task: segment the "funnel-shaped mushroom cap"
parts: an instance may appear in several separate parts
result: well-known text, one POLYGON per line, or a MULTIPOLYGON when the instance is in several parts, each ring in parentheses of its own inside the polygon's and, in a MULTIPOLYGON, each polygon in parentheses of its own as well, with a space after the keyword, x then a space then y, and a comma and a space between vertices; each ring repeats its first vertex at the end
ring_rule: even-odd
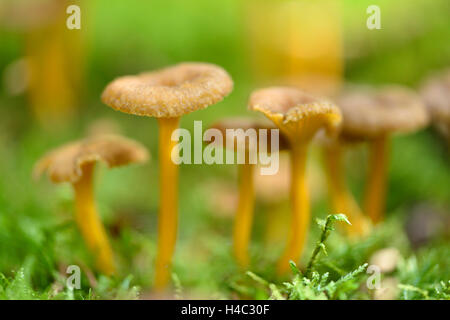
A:
POLYGON ((422 97, 423 97, 428 108, 434 120, 443 123, 450 124, 450 69, 446 69, 442 74, 439 74, 427 80, 423 86, 421 92, 422 97))
POLYGON ((154 72, 144 73, 139 75, 122 77, 115 80, 107 86, 102 95, 103 102, 114 109, 127 113, 143 116, 147 116, 159 118, 174 118, 197 110, 203 109, 220 101, 232 91, 233 85, 232 79, 224 69, 213 64, 199 63, 183 63, 154 72))
POLYGON ((342 111, 344 119, 342 131, 344 135, 349 137, 372 138, 386 133, 415 131, 427 125, 428 121, 428 116, 425 108, 419 96, 411 90, 400 86, 388 86, 377 90, 364 87, 350 89, 337 98, 337 102, 342 111))
MULTIPOLYGON (((233 151, 237 151, 237 141, 245 141, 245 149, 249 151, 249 146, 253 145, 259 148, 260 144, 260 140, 262 137, 260 129, 266 129, 267 137, 265 150, 271 153, 272 139, 272 129, 279 129, 267 120, 258 120, 242 117, 234 117, 232 118, 227 118, 217 122, 210 126, 211 129, 218 129, 222 134, 224 138, 222 142, 225 146, 233 149, 233 151), (227 130, 234 130, 233 145, 227 144, 227 130), (254 135, 249 134, 248 129, 253 129, 255 133, 254 135), (248 139, 248 144, 246 139, 248 139)), ((278 137, 278 151, 284 150, 288 148, 288 142, 283 135, 279 134, 278 137)), ((218 143, 214 141, 213 143, 218 143)))
POLYGON ((147 150, 141 145, 131 140, 118 136, 108 135, 91 138, 81 141, 68 144, 48 153, 36 165, 34 171, 34 176, 38 177, 47 171, 51 181, 55 183, 66 182, 76 183, 83 174, 82 166, 86 164, 98 161, 102 161, 110 168, 129 164, 130 163, 138 163, 145 162, 149 157, 147 150))
POLYGON ((306 141, 310 140, 320 128, 325 128, 330 132, 334 131, 338 126, 341 120, 340 110, 332 103, 324 99, 317 98, 313 96, 295 88, 283 87, 274 87, 254 91, 251 96, 249 103, 249 108, 261 112, 276 124, 280 129, 291 141, 295 141, 299 139, 306 141))

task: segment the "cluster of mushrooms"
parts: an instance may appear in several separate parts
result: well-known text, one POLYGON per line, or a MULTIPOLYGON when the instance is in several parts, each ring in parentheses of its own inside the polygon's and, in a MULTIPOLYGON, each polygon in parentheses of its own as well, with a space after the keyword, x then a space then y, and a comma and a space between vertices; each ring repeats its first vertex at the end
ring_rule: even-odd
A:
MULTIPOLYGON (((227 129, 269 129, 278 128, 280 132, 279 141, 280 150, 266 150, 266 152, 290 152, 290 192, 291 214, 288 237, 284 251, 276 268, 281 275, 289 269, 289 260, 298 261, 306 242, 310 219, 310 209, 308 187, 305 176, 308 147, 320 131, 325 133, 318 141, 323 145, 325 169, 333 211, 347 214, 352 224, 347 230, 349 236, 358 237, 367 235, 372 225, 383 221, 385 204, 389 138, 393 133, 417 131, 429 123, 429 115, 420 97, 414 91, 398 86, 389 86, 380 88, 350 87, 331 99, 319 98, 292 87, 272 87, 254 91, 251 95, 248 104, 250 109, 262 113, 267 119, 230 118, 215 123, 212 127, 225 133, 227 129), (341 153, 351 144, 366 141, 370 148, 369 168, 364 205, 360 207, 346 185, 341 153)), ((177 143, 171 140, 173 131, 178 128, 180 116, 218 103, 233 90, 233 81, 225 70, 215 65, 203 63, 182 63, 162 70, 131 76, 120 77, 109 84, 102 94, 102 101, 114 109, 126 113, 157 118, 159 126, 159 174, 160 194, 158 228, 158 240, 154 286, 158 289, 165 288, 170 280, 170 268, 177 237, 178 205, 178 166, 171 159, 172 153, 177 152, 177 143)), ((96 259, 98 270, 112 276, 115 272, 114 255, 96 209, 93 194, 93 174, 95 163, 101 161, 111 168, 133 163, 142 163, 149 159, 149 152, 140 144, 120 136, 99 135, 71 143, 49 153, 37 163, 35 170, 37 177, 46 171, 53 182, 69 182, 73 185, 75 196, 75 218, 86 244, 96 259)), ((248 267, 250 261, 248 251, 251 234, 254 205, 254 165, 246 162, 239 165, 239 199, 235 220, 233 236, 233 252, 238 264, 244 268, 248 267)), ((437 116, 438 121, 446 121, 448 129, 449 100, 449 72, 444 78, 438 77, 424 89, 428 103, 433 109, 446 110, 447 117, 437 116)), ((244 152, 248 158, 248 147, 244 152)))

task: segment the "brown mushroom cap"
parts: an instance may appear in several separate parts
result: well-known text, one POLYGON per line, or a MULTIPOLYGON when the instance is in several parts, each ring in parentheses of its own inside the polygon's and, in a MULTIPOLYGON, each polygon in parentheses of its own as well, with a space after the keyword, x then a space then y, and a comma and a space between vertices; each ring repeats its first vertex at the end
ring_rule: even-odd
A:
POLYGON ((226 71, 220 67, 212 64, 200 63, 182 63, 162 70, 131 76, 127 76, 116 79, 106 87, 101 97, 103 102, 114 109, 127 113, 143 116, 147 116, 159 118, 169 118, 178 117, 197 110, 203 109, 220 101, 232 91, 233 81, 226 71))
POLYGON ((382 134, 397 132, 406 132, 418 130, 428 124, 428 116, 423 104, 419 96, 411 90, 400 86, 387 86, 379 89, 375 89, 367 87, 352 88, 341 94, 336 100, 343 114, 344 120, 342 130, 343 136, 354 138, 372 138, 382 134))
MULTIPOLYGON (((241 117, 233 117, 231 118, 227 118, 217 122, 210 126, 211 129, 218 129, 222 134, 224 138, 223 142, 225 145, 225 147, 230 147, 229 144, 226 144, 226 133, 227 129, 231 129, 235 130, 240 129, 246 131, 249 129, 255 129, 257 134, 256 139, 253 143, 259 147, 259 129, 267 129, 267 151, 271 152, 272 129, 278 129, 274 124, 267 120, 256 120, 251 118, 241 117)), ((289 144, 285 137, 281 134, 279 134, 279 151, 287 149, 289 144)), ((245 148, 248 150, 250 143, 245 143, 245 148)), ((237 143, 234 143, 233 150, 236 151, 237 143)), ((235 142, 238 139, 234 138, 235 142)))
POLYGON ((274 122, 286 136, 290 138, 310 139, 316 133, 319 128, 324 127, 329 131, 334 131, 337 127, 341 120, 341 114, 339 108, 332 103, 322 98, 315 97, 296 88, 284 87, 273 87, 255 91, 250 97, 249 108, 261 112, 274 122))
POLYGON ((104 135, 79 141, 65 145, 47 154, 36 164, 33 175, 37 177, 41 176, 46 171, 47 171, 51 181, 55 183, 66 182, 76 183, 83 174, 82 166, 86 164, 98 161, 102 161, 110 168, 126 165, 130 163, 141 163, 146 161, 149 157, 147 150, 143 146, 132 140, 123 137, 112 135, 104 135))
POLYGON ((448 69, 443 72, 432 77, 427 80, 422 87, 421 94, 430 112, 432 117, 435 121, 450 124, 450 69, 448 69))

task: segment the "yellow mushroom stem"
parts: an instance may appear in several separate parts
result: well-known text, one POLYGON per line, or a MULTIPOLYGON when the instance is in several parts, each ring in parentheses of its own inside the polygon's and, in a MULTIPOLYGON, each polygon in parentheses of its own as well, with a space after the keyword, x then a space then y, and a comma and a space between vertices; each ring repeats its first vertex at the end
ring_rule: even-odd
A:
POLYGON ((177 129, 179 125, 179 118, 158 118, 159 126, 159 157, 160 175, 159 179, 160 191, 160 197, 158 223, 158 243, 155 274, 155 289, 162 289, 166 287, 170 279, 171 260, 174 253, 177 235, 178 215, 178 165, 172 161, 172 153, 177 154, 177 142, 171 139, 173 131, 177 129))
POLYGON ((308 191, 306 177, 306 164, 307 144, 294 145, 291 152, 291 218, 289 238, 284 252, 278 263, 278 274, 285 274, 289 269, 289 261, 292 260, 296 262, 300 259, 307 237, 307 232, 309 227, 310 213, 309 193, 308 191))
POLYGON ((347 234, 351 237, 365 236, 369 230, 369 224, 366 217, 363 214, 357 202, 345 182, 344 167, 342 164, 342 149, 338 141, 332 145, 324 147, 324 158, 329 192, 331 199, 333 209, 335 213, 342 213, 346 214, 352 224, 345 226, 347 234))
POLYGON ((115 268, 113 258, 113 253, 111 248, 103 225, 97 212, 93 195, 93 172, 95 164, 93 163, 83 165, 82 169, 83 173, 79 181, 73 184, 73 186, 75 193, 75 201, 76 211, 75 215, 76 221, 87 245, 95 258, 98 269, 109 276, 115 272, 115 268))
POLYGON ((249 163, 239 164, 239 199, 235 221, 233 234, 234 254, 238 263, 242 268, 246 268, 249 264, 248 246, 250 241, 254 207, 254 182, 253 173, 255 165, 249 163))
POLYGON ((364 208, 366 213, 375 224, 384 220, 384 216, 386 193, 386 182, 388 158, 388 137, 385 135, 381 135, 369 143, 369 168, 367 185, 365 193, 365 197, 364 208))
POLYGON ((64 29, 59 27, 60 23, 46 28, 41 31, 35 31, 28 33, 26 41, 26 49, 28 57, 30 73, 29 100, 35 115, 40 122, 50 128, 51 128, 68 119, 73 110, 75 98, 69 75, 67 69, 71 66, 66 66, 68 63, 64 46, 64 29))

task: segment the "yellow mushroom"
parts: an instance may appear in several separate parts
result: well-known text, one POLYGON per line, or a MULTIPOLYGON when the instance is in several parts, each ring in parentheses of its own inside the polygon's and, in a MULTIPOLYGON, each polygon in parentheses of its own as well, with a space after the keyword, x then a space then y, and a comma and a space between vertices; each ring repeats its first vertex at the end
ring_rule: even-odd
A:
POLYGON ((310 218, 309 197, 305 174, 307 149, 310 141, 320 129, 324 128, 331 132, 335 130, 341 121, 341 115, 339 109, 329 101, 317 98, 294 88, 284 87, 273 87, 254 91, 250 98, 249 105, 250 109, 261 112, 267 117, 272 120, 289 142, 291 157, 291 208, 292 212, 291 221, 291 228, 287 245, 283 254, 278 263, 278 272, 282 274, 289 270, 289 260, 298 261, 305 245, 310 218))
MULTIPOLYGON (((210 128, 219 130, 225 138, 227 135, 227 130, 237 130, 233 136, 232 144, 227 141, 226 147, 230 148, 235 152, 239 152, 244 153, 244 163, 239 164, 239 171, 238 175, 239 183, 239 197, 233 231, 233 253, 240 267, 247 268, 249 264, 249 258, 248 249, 251 233, 254 209, 254 194, 255 190, 254 179, 255 168, 257 163, 257 159, 251 160, 250 155, 253 151, 255 156, 259 150, 260 142, 259 129, 267 129, 267 139, 264 152, 271 152, 272 129, 276 129, 273 124, 246 118, 235 118, 228 118, 213 124, 210 128), (255 129, 255 135, 246 134, 248 129, 255 129)), ((280 137, 278 144, 279 149, 286 147, 286 143, 283 137, 280 137)))
POLYGON ((188 113, 205 108, 219 102, 232 91, 233 85, 232 79, 225 70, 215 65, 203 63, 184 63, 153 72, 145 73, 135 76, 127 76, 116 79, 106 87, 102 95, 102 101, 109 106, 119 111, 132 114, 157 118, 159 126, 160 201, 158 228, 158 251, 156 260, 155 281, 155 288, 160 289, 166 287, 170 277, 170 269, 172 257, 175 249, 178 215, 178 166, 172 161, 171 156, 177 145, 171 138, 173 132, 178 128, 180 117, 188 113))
POLYGON ((66 10, 72 1, 64 0, 38 0, 30 1, 2 0, 0 11, 0 25, 19 33, 24 41, 25 81, 27 86, 29 103, 37 120, 48 129, 54 129, 59 127, 73 115, 77 99, 77 93, 82 85, 83 55, 83 30, 68 30, 66 24, 67 15, 66 10))
POLYGON ((364 140, 369 140, 369 168, 363 210, 370 218, 374 224, 384 220, 388 158, 389 135, 395 132, 409 132, 418 130, 428 124, 428 116, 425 108, 419 96, 409 89, 399 86, 386 86, 382 88, 376 89, 365 87, 351 88, 344 92, 337 98, 337 102, 342 111, 344 120, 342 133, 347 139, 364 140))
POLYGON ((104 228, 99 217, 95 204, 93 186, 93 174, 96 161, 102 161, 110 168, 126 165, 132 163, 140 163, 146 161, 149 156, 145 148, 136 142, 119 136, 105 135, 67 144, 45 155, 36 165, 34 171, 34 176, 38 177, 47 172, 51 181, 55 183, 68 182, 72 184, 75 195, 75 219, 86 243, 95 258, 98 269, 109 276, 115 272, 113 254, 104 228))
POLYGON ((331 200, 331 204, 334 212, 338 212, 346 214, 351 224, 347 224, 343 227, 350 238, 357 238, 365 236, 369 233, 371 226, 370 220, 365 216, 356 199, 355 199, 346 182, 345 172, 345 168, 342 162, 345 147, 349 144, 356 142, 351 139, 346 139, 345 135, 340 135, 329 139, 324 139, 323 144, 325 174, 326 174, 329 193, 331 200))

